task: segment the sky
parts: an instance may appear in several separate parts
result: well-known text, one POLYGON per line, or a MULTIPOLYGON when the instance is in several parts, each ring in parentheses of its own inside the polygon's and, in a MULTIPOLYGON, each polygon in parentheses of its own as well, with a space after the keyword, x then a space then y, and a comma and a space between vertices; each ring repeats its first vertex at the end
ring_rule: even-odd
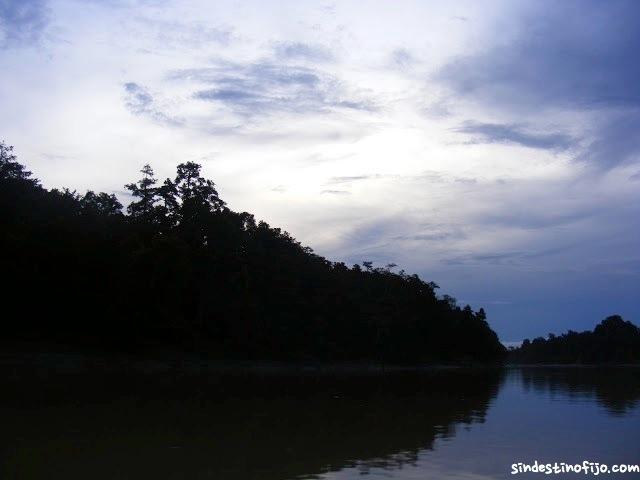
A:
POLYGON ((0 0, 0 139, 13 146, 19 158, 46 187, 113 192, 126 204, 129 200, 122 185, 138 179, 141 166, 150 162, 160 180, 173 175, 178 162, 201 162, 205 176, 214 180, 221 197, 235 211, 248 211, 282 229, 330 260, 381 266, 391 263, 438 285, 461 304, 485 309, 490 323, 505 343, 571 330, 586 330, 613 313, 640 324, 640 2, 633 0, 340 1, 0 0))

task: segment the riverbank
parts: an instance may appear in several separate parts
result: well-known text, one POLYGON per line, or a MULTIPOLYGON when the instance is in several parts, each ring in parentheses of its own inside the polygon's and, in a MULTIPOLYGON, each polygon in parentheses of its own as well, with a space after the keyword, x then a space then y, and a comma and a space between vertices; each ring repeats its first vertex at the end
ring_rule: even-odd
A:
POLYGON ((85 372, 89 371, 109 373, 115 373, 124 371, 142 373, 175 373, 194 374, 211 373, 224 374, 228 373, 275 374, 355 374, 360 375, 460 369, 467 368, 483 368, 501 366, 497 364, 480 364, 460 363, 442 364, 396 365, 368 362, 303 362, 236 360, 222 359, 203 353, 184 352, 173 350, 153 350, 142 353, 134 353, 99 351, 78 351, 70 348, 40 344, 13 344, 0 346, 0 368, 6 371, 16 369, 49 370, 61 373, 85 372))

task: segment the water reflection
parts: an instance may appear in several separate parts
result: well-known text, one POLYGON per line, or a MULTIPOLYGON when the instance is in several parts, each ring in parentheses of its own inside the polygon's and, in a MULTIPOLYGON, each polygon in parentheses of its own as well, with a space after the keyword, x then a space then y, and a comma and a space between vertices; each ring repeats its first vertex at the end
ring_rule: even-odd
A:
POLYGON ((383 472, 393 478, 505 478, 513 461, 568 458, 572 455, 607 454, 627 462, 637 443, 616 443, 615 436, 639 435, 640 369, 445 369, 426 372, 377 375, 253 374, 173 373, 71 372, 54 374, 46 369, 2 371, 4 397, 0 401, 1 447, 0 478, 131 479, 232 479, 357 478, 362 474, 383 472), (606 418, 624 418, 622 423, 612 423, 606 418), (590 408, 596 403, 602 407, 599 414, 590 408))
POLYGON ((640 401, 640 368, 632 367, 537 367, 517 369, 524 388, 527 392, 532 389, 539 393, 547 393, 551 395, 561 395, 575 401, 586 400, 586 401, 595 400, 612 415, 623 416, 637 408, 640 401))
POLYGON ((166 478, 284 479, 337 470, 350 466, 395 468, 415 461, 420 450, 433 448, 434 439, 453 437, 458 424, 470 425, 484 420, 491 399, 496 395, 503 373, 497 370, 455 371, 446 370, 426 374, 356 375, 225 375, 185 376, 129 375, 125 378, 107 375, 68 374, 63 376, 14 379, 8 390, 10 395, 2 400, 3 478, 63 478, 67 479, 166 478))

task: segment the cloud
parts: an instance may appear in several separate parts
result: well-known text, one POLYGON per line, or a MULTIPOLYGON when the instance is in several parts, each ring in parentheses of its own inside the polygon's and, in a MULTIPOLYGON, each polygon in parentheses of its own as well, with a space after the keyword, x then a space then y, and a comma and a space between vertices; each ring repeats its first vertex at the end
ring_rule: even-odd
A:
POLYGON ((576 158, 591 165, 595 165, 602 169, 609 169, 618 165, 636 162, 640 160, 640 114, 640 108, 620 113, 615 112, 604 117, 595 128, 594 134, 588 147, 576 158))
POLYGON ((260 97, 255 93, 239 89, 218 89, 216 90, 205 90, 197 92, 194 96, 199 99, 206 100, 219 100, 227 102, 244 103, 248 104, 249 103, 258 102, 260 97))
POLYGON ((504 252, 501 253, 471 254, 442 259, 442 263, 449 265, 471 265, 478 264, 501 265, 515 265, 519 264, 524 252, 504 252))
POLYGON ((410 235, 396 236, 393 240, 405 240, 414 241, 433 242, 437 242, 445 240, 460 239, 466 238, 465 234, 459 231, 440 231, 442 232, 425 233, 410 235))
POLYGON ((566 246, 562 246, 545 249, 537 249, 523 251, 494 252, 475 254, 467 254, 443 259, 442 262, 449 265, 487 265, 529 267, 534 266, 538 263, 537 259, 550 257, 570 251, 574 247, 566 246), (533 264, 530 260, 534 260, 533 264))
POLYGON ((124 88, 128 95, 127 96, 126 105, 131 112, 135 114, 139 114, 147 112, 153 103, 153 97, 147 90, 147 89, 133 82, 124 83, 124 88))
POLYGON ((41 40, 42 34, 49 22, 49 9, 45 0, 20 0, 16 1, 8 0, 0 0, 0 49, 15 47, 26 46, 36 44, 41 40))
POLYGON ((564 150, 569 148, 574 143, 574 139, 567 135, 559 133, 542 133, 530 132, 526 130, 521 126, 513 124, 504 124, 482 123, 468 121, 461 126, 454 129, 455 132, 474 135, 474 138, 466 143, 492 143, 515 144, 531 148, 551 150, 564 150))
POLYGON ((229 45, 233 38, 233 32, 230 28, 218 26, 211 26, 203 23, 197 22, 186 23, 174 21, 162 21, 139 18, 144 27, 145 23, 155 35, 155 45, 164 48, 197 48, 214 44, 225 46, 229 45))
POLYGON ((404 48, 398 48, 393 50, 391 54, 391 65, 396 68, 403 70, 411 66, 416 61, 414 57, 408 49, 404 48))
POLYGON ((194 98, 223 105, 236 114, 247 117, 285 112, 299 114, 324 112, 339 109, 373 111, 376 107, 366 98, 349 98, 344 85, 334 77, 319 70, 298 65, 283 64, 264 61, 245 64, 221 61, 212 67, 174 71, 168 77, 173 80, 184 80, 206 85, 209 88, 202 88, 193 93, 194 98))
POLYGON ((299 42, 280 42, 276 44, 274 49, 278 58, 289 60, 307 60, 317 62, 324 62, 332 60, 334 57, 330 50, 323 46, 319 45, 315 45, 299 42))
POLYGON ((640 62, 635 61, 640 50, 640 3, 633 0, 622 0, 609 2, 568 0, 549 7, 548 3, 540 2, 537 9, 524 15, 519 24, 519 32, 511 42, 495 45, 476 54, 460 57, 446 65, 437 76, 459 94, 509 107, 517 105, 535 109, 562 106, 573 108, 640 105, 640 83, 636 81, 640 73, 640 62))
POLYGON ((547 211, 537 211, 531 209, 513 207, 505 211, 492 213, 488 215, 481 216, 478 220, 487 225, 498 225, 504 227, 515 228, 519 228, 527 230, 536 230, 569 225, 586 219, 601 212, 595 207, 591 205, 582 209, 576 208, 567 212, 558 212, 551 209, 547 211))
POLYGON ((348 195, 352 194, 348 191, 344 190, 323 190, 322 189, 321 194, 341 195, 348 195))
POLYGON ((468 258, 473 261, 481 262, 485 262, 494 264, 501 263, 505 262, 510 263, 514 260, 522 256, 524 252, 506 252, 504 253, 500 253, 478 254, 470 255, 468 258))
POLYGON ((355 181, 359 181, 377 178, 381 175, 359 175, 355 176, 335 176, 330 178, 325 184, 333 184, 350 183, 355 181))
POLYGON ((392 244, 392 235, 406 228, 407 219, 403 216, 392 215, 394 216, 370 214, 360 218, 351 219, 352 226, 340 236, 340 257, 348 263, 357 263, 363 260, 369 260, 386 263, 397 261, 401 253, 392 244))
POLYGON ((182 120, 168 115, 161 111, 157 106, 153 96, 146 88, 134 82, 128 82, 123 85, 125 92, 125 105, 129 111, 135 115, 145 115, 157 122, 169 125, 177 126, 183 124, 182 120))
MULTIPOLYGON (((435 75, 435 79, 445 84, 456 98, 473 102, 496 114, 514 118, 525 116, 533 121, 544 116, 576 114, 586 119, 584 150, 576 154, 576 160, 587 162, 597 170, 608 170, 637 157, 640 147, 637 133, 640 123, 640 64, 636 59, 640 46, 640 3, 632 0, 617 0, 608 2, 568 0, 549 8, 546 2, 531 4, 512 18, 516 33, 513 37, 492 44, 470 55, 460 56, 449 62, 435 75)), ((563 134, 533 134, 510 122, 502 124, 472 124, 463 126, 459 131, 478 135, 478 141, 515 143, 534 148, 564 150, 570 147, 573 139, 563 134)))

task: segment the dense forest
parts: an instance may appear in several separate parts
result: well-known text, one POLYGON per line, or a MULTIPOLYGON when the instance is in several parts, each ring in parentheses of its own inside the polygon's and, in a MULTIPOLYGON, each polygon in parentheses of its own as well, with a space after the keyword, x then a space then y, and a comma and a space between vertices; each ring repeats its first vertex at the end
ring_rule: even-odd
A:
POLYGON ((618 314, 608 317, 595 327, 594 331, 587 331, 579 333, 571 330, 559 336, 550 333, 547 339, 540 337, 533 340, 525 339, 520 347, 509 351, 509 361, 516 363, 584 364, 616 363, 620 364, 640 362, 640 329, 632 323, 624 320, 618 314))
POLYGON ((126 185, 134 200, 125 209, 113 194, 46 189, 16 159, 12 147, 0 142, 0 252, 4 278, 3 333, 4 340, 53 341, 88 347, 140 351, 157 347, 201 351, 222 358, 311 361, 377 361, 399 363, 415 363, 501 360, 506 352, 486 320, 484 311, 458 306, 453 297, 436 295, 437 285, 401 271, 395 274, 390 266, 375 268, 371 262, 350 266, 321 257, 279 228, 275 228, 245 212, 233 212, 219 197, 213 182, 202 177, 200 165, 190 162, 179 164, 175 178, 158 182, 150 165, 144 165, 139 181, 126 185))

